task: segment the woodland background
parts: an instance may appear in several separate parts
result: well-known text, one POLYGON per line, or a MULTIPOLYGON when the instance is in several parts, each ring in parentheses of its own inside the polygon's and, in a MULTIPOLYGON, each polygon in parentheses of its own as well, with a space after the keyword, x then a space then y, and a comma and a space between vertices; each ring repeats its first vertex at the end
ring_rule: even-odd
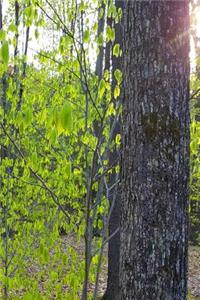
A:
MULTIPOLYGON (((107 271, 107 244, 112 237, 108 234, 109 222, 113 209, 119 181, 120 131, 120 123, 121 105, 123 94, 121 62, 122 52, 121 48, 120 23, 122 16, 122 10, 119 3, 111 0, 45 0, 0 1, 0 166, 0 296, 4 299, 66 299, 73 300, 80 299, 84 281, 88 280, 88 299, 96 299, 105 292, 107 271)), ((191 5, 191 43, 192 47, 191 66, 191 130, 190 223, 190 270, 189 285, 191 297, 200 296, 199 281, 200 266, 198 262, 200 255, 199 243, 200 239, 200 100, 200 39, 197 29, 200 24, 199 3, 195 0, 191 5)), ((117 227, 113 236, 119 231, 117 227)))

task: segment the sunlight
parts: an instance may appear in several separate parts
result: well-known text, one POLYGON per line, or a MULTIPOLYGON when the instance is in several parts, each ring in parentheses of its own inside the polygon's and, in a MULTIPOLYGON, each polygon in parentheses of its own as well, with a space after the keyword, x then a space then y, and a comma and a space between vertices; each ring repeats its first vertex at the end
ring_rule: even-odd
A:
MULTIPOLYGON (((191 25, 193 28, 197 37, 200 38, 200 7, 196 7, 194 16, 193 17, 191 21, 191 25)), ((191 34, 190 43, 190 54, 191 70, 192 72, 195 71, 196 65, 196 56, 195 43, 192 35, 191 34)), ((198 41, 197 46, 199 46, 199 42, 198 41)))
POLYGON ((200 7, 196 8, 196 14, 195 12, 196 20, 196 26, 195 27, 197 28, 195 28, 197 36, 200 37, 200 7))

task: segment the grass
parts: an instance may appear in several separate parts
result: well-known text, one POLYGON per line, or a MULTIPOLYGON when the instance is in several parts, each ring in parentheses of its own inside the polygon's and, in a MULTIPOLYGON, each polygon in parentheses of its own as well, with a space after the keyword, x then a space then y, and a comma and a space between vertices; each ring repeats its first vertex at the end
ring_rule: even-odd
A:
POLYGON ((188 296, 188 300, 200 300, 200 297, 191 295, 190 293, 188 296))

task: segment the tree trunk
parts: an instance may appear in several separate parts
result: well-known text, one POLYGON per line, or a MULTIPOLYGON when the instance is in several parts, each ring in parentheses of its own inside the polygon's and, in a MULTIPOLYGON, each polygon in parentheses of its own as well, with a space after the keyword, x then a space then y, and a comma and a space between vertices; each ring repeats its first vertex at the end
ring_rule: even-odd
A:
MULTIPOLYGON (((103 300, 116 300, 118 296, 119 292, 119 260, 120 238, 120 230, 109 240, 108 249, 108 269, 107 288, 103 298, 103 300)), ((109 201, 110 203, 110 207, 114 206, 113 207, 109 222, 109 226, 108 230, 109 236, 112 236, 117 230, 120 226, 120 202, 121 196, 120 185, 116 185, 110 192, 110 197, 109 201), (117 192, 113 191, 117 189, 117 192)), ((112 92, 116 84, 116 81, 114 75, 116 69, 122 70, 122 61, 121 57, 117 57, 112 54, 112 92)), ((115 34, 115 44, 119 44, 121 50, 122 44, 122 18, 120 21, 114 24, 115 34)), ((109 162, 110 166, 118 166, 120 159, 120 155, 119 150, 116 146, 111 152, 109 156, 109 162)), ((113 186, 119 176, 114 172, 110 175, 109 182, 110 186, 113 186)), ((113 140, 115 140, 116 135, 120 133, 120 122, 118 121, 115 127, 115 131, 113 136, 113 140)), ((124 2, 118 0, 115 4, 116 8, 123 10, 124 2)), ((114 106, 116 104, 116 100, 113 99, 114 106)), ((117 101, 121 101, 121 95, 119 100, 119 97, 117 101)), ((111 125, 113 120, 111 118, 111 125)))
MULTIPOLYGON (((97 37, 100 37, 101 34, 102 36, 104 32, 105 22, 105 3, 100 1, 101 5, 99 6, 98 13, 98 28, 97 37), (100 14, 103 9, 103 12, 102 17, 100 14)), ((97 57, 95 73, 98 76, 99 80, 99 82, 102 78, 103 74, 103 69, 104 51, 104 45, 101 45, 99 48, 99 52, 97 57)))
POLYGON ((185 300, 187 296, 187 284, 186 277, 187 273, 188 205, 189 146, 189 6, 188 1, 126 1, 124 24, 124 73, 125 89, 123 117, 122 156, 122 200, 120 266, 120 300, 185 300))

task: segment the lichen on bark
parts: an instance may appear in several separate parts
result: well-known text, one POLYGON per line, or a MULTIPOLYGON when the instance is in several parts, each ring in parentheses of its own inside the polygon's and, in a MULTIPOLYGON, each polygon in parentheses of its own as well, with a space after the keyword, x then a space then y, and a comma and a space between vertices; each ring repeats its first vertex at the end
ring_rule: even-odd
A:
POLYGON ((179 139, 180 135, 180 120, 175 116, 171 116, 169 112, 165 111, 166 112, 152 112, 142 115, 142 125, 144 128, 145 136, 148 141, 152 141, 156 139, 157 138, 163 138, 166 136, 171 136, 172 139, 179 139))

